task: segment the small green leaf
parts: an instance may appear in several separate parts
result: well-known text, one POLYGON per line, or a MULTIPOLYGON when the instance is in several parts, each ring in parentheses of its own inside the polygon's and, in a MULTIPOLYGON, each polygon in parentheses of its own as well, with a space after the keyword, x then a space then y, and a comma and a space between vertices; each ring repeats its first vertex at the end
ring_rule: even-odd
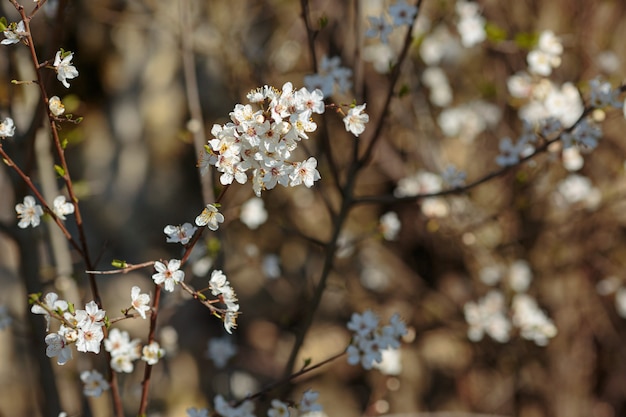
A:
POLYGON ((516 181, 520 184, 526 184, 529 180, 529 176, 527 172, 521 170, 517 172, 515 177, 516 181))
POLYGON ((122 260, 114 259, 111 263, 112 266, 118 268, 126 268, 127 266, 127 262, 122 260))
POLYGON ((73 53, 70 51, 66 51, 62 48, 60 48, 60 53, 61 51, 60 58, 62 59, 66 58, 68 56, 73 53))
POLYGON ((55 170, 57 174, 61 177, 63 177, 65 174, 65 170, 60 166, 55 164, 54 167, 55 170))
POLYGON ((538 40, 538 34, 534 33, 527 33, 523 32, 516 34, 515 38, 514 38, 516 45, 522 49, 530 50, 537 44, 538 40))
POLYGON ((209 238, 206 244, 208 251, 210 255, 217 255, 219 252, 221 248, 221 243, 219 239, 213 238, 209 238))
POLYGON ((408 94, 410 90, 408 86, 409 85, 403 84, 400 88, 399 92, 398 93, 398 97, 403 97, 408 94))
POLYGON ((4 31, 6 30, 8 26, 8 22, 6 18, 7 17, 2 16, 1 18, 0 16, 0 31, 4 31))
POLYGON ((305 358, 304 360, 303 369, 307 368, 312 362, 312 359, 310 358, 305 358))
POLYGON ((42 295, 42 294, 40 291, 39 293, 35 293, 29 294, 28 301, 30 305, 36 304, 37 301, 39 301, 42 295))
POLYGON ((321 16, 319 20, 319 25, 320 29, 324 29, 328 24, 329 20, 327 16, 321 16))
POLYGON ((495 43, 501 42, 507 40, 507 31, 502 28, 491 22, 487 22, 485 26, 486 35, 489 40, 495 43))
POLYGON ((66 138, 64 138, 61 142, 61 147, 64 151, 66 148, 68 143, 68 139, 66 138))

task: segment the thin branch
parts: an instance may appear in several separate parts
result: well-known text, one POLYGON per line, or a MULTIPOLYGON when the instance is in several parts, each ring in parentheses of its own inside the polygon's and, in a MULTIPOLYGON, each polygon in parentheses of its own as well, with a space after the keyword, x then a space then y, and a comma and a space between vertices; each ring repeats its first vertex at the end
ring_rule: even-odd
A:
POLYGON ((412 34, 414 24, 418 17, 421 10, 422 0, 418 0, 416 4, 417 9, 417 13, 411 24, 408 26, 403 46, 398 58, 398 61, 392 70, 390 78, 390 83, 381 113, 379 117, 373 134, 364 153, 359 162, 361 166, 367 165, 372 156, 375 146, 382 136, 382 131, 385 125, 386 118, 398 79, 401 72, 402 65, 408 54, 409 49, 412 43, 412 34))
POLYGON ((574 124, 568 128, 564 129, 554 138, 546 141, 540 146, 536 148, 534 152, 521 158, 516 164, 503 167, 467 184, 463 186, 432 193, 426 193, 409 196, 398 197, 391 194, 384 195, 356 197, 353 202, 356 204, 380 203, 384 204, 407 202, 414 202, 421 199, 433 197, 439 197, 466 193, 474 188, 495 178, 499 177, 526 162, 547 151, 552 144, 561 140, 563 134, 571 132, 579 124, 590 114, 596 109, 592 106, 587 106, 574 124))
POLYGON ((265 387, 259 391, 237 402, 236 402, 234 406, 239 406, 244 402, 249 400, 253 400, 259 398, 277 388, 290 382, 299 377, 330 363, 346 354, 345 350, 328 358, 316 364, 304 367, 300 370, 288 376, 265 387))
POLYGON ((32 181, 19 167, 4 150, 0 144, 0 155, 4 160, 5 164, 15 171, 33 193, 35 197, 43 207, 44 211, 53 219, 73 248, 82 256, 83 254, 81 246, 73 238, 63 223, 60 219, 49 206, 46 201, 32 181))
MULTIPOLYGON (((148 404, 148 398, 152 365, 146 362, 144 376, 142 383, 142 392, 139 410, 137 416, 145 416, 148 404)), ((148 344, 152 343, 155 339, 156 325, 158 314, 161 291, 161 286, 155 283, 155 294, 153 298, 152 313, 150 319, 150 326, 148 340, 148 344)))

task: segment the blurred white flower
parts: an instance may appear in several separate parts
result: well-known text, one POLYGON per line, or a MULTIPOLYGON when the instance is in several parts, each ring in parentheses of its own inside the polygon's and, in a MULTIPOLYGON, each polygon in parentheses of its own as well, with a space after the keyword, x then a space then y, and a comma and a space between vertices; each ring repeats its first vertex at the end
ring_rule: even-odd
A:
POLYGON ((212 360, 216 368, 221 369, 225 367, 227 363, 237 352, 237 347, 232 342, 232 338, 228 336, 218 338, 212 338, 208 341, 208 345, 206 355, 208 358, 212 360))
POLYGON ((396 212, 387 212, 380 217, 379 224, 379 228, 385 240, 395 240, 401 228, 401 223, 398 216, 396 212))
POLYGON ((512 304, 513 317, 512 320, 515 326, 519 328, 521 336, 526 339, 534 341, 537 345, 542 346, 547 345, 549 339, 555 337, 557 333, 557 328, 550 319, 546 316, 544 312, 540 310, 534 298, 526 294, 516 294, 513 299, 512 304))
POLYGON ((479 5, 476 3, 463 0, 459 0, 456 4, 456 11, 460 18, 457 27, 458 32, 461 36, 463 46, 467 48, 477 45, 486 39, 485 20, 479 13, 479 5))
POLYGON ((15 130, 15 126, 13 121, 11 118, 7 117, 0 124, 0 138, 11 137, 14 135, 15 130))
POLYGON ((261 225, 265 223, 268 217, 268 214, 264 207, 264 202, 262 198, 254 197, 242 204, 241 208, 240 219, 248 228, 252 229, 256 229, 261 225))
POLYGON ((444 71, 438 67, 427 67, 424 71, 421 78, 424 85, 428 87, 430 91, 429 99, 433 105, 440 107, 447 107, 452 101, 452 90, 449 84, 448 79, 444 71))
POLYGON ((509 284, 514 291, 519 293, 527 291, 528 287, 529 287, 532 280, 532 272, 529 265, 527 261, 523 260, 516 260, 510 267, 508 276, 509 284))
POLYGON ((477 302, 472 301, 465 304, 464 308, 465 318, 469 326, 468 331, 468 338, 473 341, 481 341, 485 334, 502 344, 510 340, 511 323, 507 317, 503 293, 492 289, 490 292, 477 302))

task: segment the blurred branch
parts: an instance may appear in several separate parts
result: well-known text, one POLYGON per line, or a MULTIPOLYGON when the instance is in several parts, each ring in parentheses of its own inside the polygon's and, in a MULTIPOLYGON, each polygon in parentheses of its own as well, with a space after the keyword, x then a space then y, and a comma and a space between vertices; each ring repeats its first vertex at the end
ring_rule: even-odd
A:
POLYGON ((461 187, 441 191, 432 193, 427 193, 410 196, 397 197, 392 194, 371 196, 355 197, 354 204, 378 203, 382 203, 386 204, 398 202, 414 202, 421 199, 433 197, 461 194, 471 190, 476 187, 502 175, 518 167, 524 163, 547 151, 552 144, 561 140, 564 133, 569 133, 590 114, 596 109, 592 106, 587 106, 574 124, 568 128, 562 130, 555 138, 545 141, 542 145, 537 147, 533 153, 523 157, 515 164, 503 167, 461 187))
MULTIPOLYGON (((324 262, 320 277, 309 305, 307 313, 296 334, 296 339, 285 367, 284 375, 291 375, 296 359, 315 316, 326 288, 327 282, 334 263, 338 240, 349 213, 354 204, 353 194, 358 176, 361 170, 369 161, 371 152, 382 131, 382 127, 390 104, 402 64, 407 55, 407 52, 412 40, 411 34, 412 30, 412 24, 408 30, 403 49, 391 78, 386 100, 374 135, 363 157, 359 159, 358 154, 359 141, 354 141, 352 161, 347 173, 345 184, 339 188, 342 199, 340 210, 333 220, 333 227, 332 236, 325 248, 324 262)), ((303 18, 308 26, 308 4, 307 0, 302 0, 303 18)), ((417 6, 421 6, 421 0, 418 0, 417 6)))
MULTIPOLYGON (((180 5, 180 36, 183 70, 184 75, 187 104, 191 118, 189 129, 193 135, 196 154, 199 161, 206 152, 204 146, 208 143, 205 134, 205 124, 200 100, 195 59, 193 48, 193 23, 191 17, 189 1, 185 0, 181 0, 180 5)), ((213 172, 210 170, 204 175, 199 173, 204 203, 207 204, 215 201, 215 197, 213 189, 213 172)))
POLYGON ((402 65, 408 54, 409 49, 412 43, 412 35, 414 24, 418 17, 421 11, 422 0, 418 0, 416 5, 417 9, 416 15, 411 24, 408 26, 402 49, 398 57, 398 62, 393 68, 390 78, 390 83, 381 113, 379 117, 371 139, 370 140, 363 155, 359 161, 359 165, 362 166, 367 165, 371 158, 375 146, 382 136, 382 131, 385 125, 386 118, 388 113, 391 101, 394 95, 395 88, 398 81, 402 65))

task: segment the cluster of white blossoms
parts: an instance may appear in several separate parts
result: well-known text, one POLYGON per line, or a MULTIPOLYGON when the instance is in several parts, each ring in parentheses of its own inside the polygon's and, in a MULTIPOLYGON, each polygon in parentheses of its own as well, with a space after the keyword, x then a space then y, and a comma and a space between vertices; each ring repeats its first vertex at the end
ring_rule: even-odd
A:
MULTIPOLYGON (((94 300, 87 303, 84 310, 74 308, 72 304, 62 299, 54 292, 46 293, 42 300, 32 299, 33 304, 30 312, 45 316, 47 336, 45 338, 46 347, 46 355, 51 358, 57 358, 57 365, 65 365, 73 356, 71 346, 75 345, 77 351, 99 354, 102 341, 106 351, 110 353, 111 359, 110 366, 116 372, 131 373, 134 368, 133 362, 139 358, 152 365, 158 362, 158 359, 164 356, 164 351, 155 341, 145 346, 140 350, 140 343, 139 339, 130 340, 128 332, 114 328, 110 330, 105 340, 104 331, 106 324, 106 312, 98 307, 94 300), (58 330, 50 331, 52 318, 60 323, 58 330)), ((99 396, 103 390, 108 389, 108 384, 97 371, 86 371, 80 376, 85 385, 84 392, 86 396, 99 396)), ((139 312, 144 319, 150 298, 147 294, 140 294, 140 288, 135 286, 131 291, 132 302, 131 307, 139 312)))
POLYGON ((87 303, 84 310, 76 310, 67 301, 60 299, 56 293, 52 292, 47 294, 39 304, 34 303, 30 311, 35 314, 42 314, 46 319, 47 325, 46 330, 50 333, 44 338, 47 346, 46 355, 51 358, 56 357, 58 365, 63 365, 72 358, 71 345, 76 345, 77 351, 99 353, 101 343, 104 338, 103 329, 105 325, 105 311, 101 310, 93 300, 87 303), (61 323, 59 329, 55 332, 50 332, 50 320, 52 316, 61 323))
POLYGON ((535 299, 526 292, 532 281, 532 272, 529 264, 523 260, 516 260, 508 268, 501 265, 493 265, 482 270, 480 274, 481 281, 487 285, 494 286, 502 282, 506 278, 505 284, 514 292, 510 302, 510 308, 502 291, 496 288, 492 289, 482 298, 476 302, 472 301, 465 304, 464 308, 465 318, 468 324, 468 338, 473 341, 480 341, 486 335, 499 342, 504 343, 510 340, 513 329, 517 329, 521 337, 531 341, 540 346, 546 346, 550 339, 556 336, 557 328, 547 315, 540 309, 535 299))
POLYGON ((225 329, 228 333, 232 333, 232 329, 236 326, 236 320, 239 310, 238 300, 235 292, 224 274, 221 270, 214 270, 211 275, 209 282, 209 288, 214 296, 218 297, 221 303, 225 304, 226 308, 222 315, 225 329))
MULTIPOLYGON (((309 413, 318 412, 322 412, 322 406, 317 401, 320 393, 310 390, 306 390, 303 394, 299 402, 289 403, 274 399, 271 402, 271 406, 267 412, 267 417, 297 417, 309 413)), ((186 410, 187 417, 208 417, 216 414, 222 417, 256 417, 254 410, 254 403, 248 400, 244 401, 238 406, 232 406, 226 401, 222 395, 217 395, 214 399, 214 412, 210 413, 209 409, 205 408, 190 408, 186 410)))
POLYGON ((400 346, 400 339, 408 332, 405 323, 400 319, 399 315, 394 314, 387 325, 379 326, 380 320, 378 316, 370 310, 366 310, 363 314, 353 313, 350 321, 347 325, 348 329, 354 332, 351 342, 347 349, 348 361, 351 365, 361 364, 364 369, 371 370, 375 363, 381 363, 383 359, 383 351, 390 349, 398 349, 400 346))
MULTIPOLYGON (((216 270, 212 272, 209 284, 210 289, 219 302, 225 304, 226 308, 220 311, 224 326, 228 333, 232 333, 232 329, 236 327, 236 320, 239 310, 236 294, 221 270, 216 270)), ((152 276, 154 282, 169 292, 173 292, 177 284, 182 283, 185 276, 181 260, 173 259, 166 262, 156 261, 154 267, 156 272, 152 276)), ((166 242, 171 243, 179 243, 186 246, 190 242, 198 228, 187 222, 179 226, 167 225, 163 231, 167 235, 166 242)), ((213 231, 218 230, 219 226, 225 219, 215 204, 207 204, 201 213, 194 219, 197 227, 206 227, 213 231)), ((138 308, 133 304, 134 308, 144 317, 146 313, 142 313, 141 308, 150 309, 146 306, 138 308)))
POLYGON ((131 340, 128 332, 114 328, 109 332, 108 336, 104 341, 105 350, 110 353, 111 359, 110 363, 111 367, 115 372, 122 373, 131 373, 134 369, 134 361, 140 358, 140 339, 135 339, 131 340))
MULTIPOLYGON (((520 100, 523 104, 519 110, 519 115, 524 123, 523 132, 516 141, 504 137, 500 142, 500 153, 496 158, 496 163, 500 166, 509 166, 517 164, 525 156, 533 153, 538 139, 555 139, 555 134, 559 134, 564 150, 573 147, 587 152, 596 148, 602 132, 593 115, 580 119, 584 112, 584 108, 580 92, 572 83, 567 82, 560 86, 545 78, 552 73, 552 69, 559 66, 563 49, 559 39, 551 31, 545 31, 540 35, 538 47, 528 54, 529 72, 520 72, 510 77, 507 81, 509 92, 514 99, 520 100)), ((624 103, 619 100, 620 89, 614 88, 608 83, 598 78, 589 81, 590 95, 589 104, 598 110, 605 107, 622 108, 624 103)))
POLYGON ((274 188, 278 184, 285 186, 296 186, 303 183, 310 188, 316 180, 320 179, 320 175, 316 168, 317 160, 311 157, 301 162, 288 161, 301 139, 308 139, 307 133, 314 132, 318 126, 311 119, 313 113, 322 114, 325 109, 322 92, 318 90, 311 92, 305 88, 294 91, 291 83, 285 83, 281 91, 267 86, 250 92, 247 96, 251 103, 257 104, 261 107, 256 109, 250 104, 237 104, 230 114, 231 122, 224 125, 214 125, 211 132, 215 139, 210 139, 206 157, 208 164, 214 165, 221 174, 220 181, 222 185, 228 185, 235 181, 244 185, 248 180, 248 172, 252 173, 253 189, 258 197, 262 191, 274 188))

